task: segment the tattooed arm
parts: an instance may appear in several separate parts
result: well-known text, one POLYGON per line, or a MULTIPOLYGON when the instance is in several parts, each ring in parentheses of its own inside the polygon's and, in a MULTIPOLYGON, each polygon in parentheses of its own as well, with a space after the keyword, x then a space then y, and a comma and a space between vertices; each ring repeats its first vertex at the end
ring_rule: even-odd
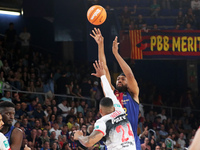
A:
POLYGON ((83 135, 82 131, 75 131, 74 138, 75 140, 79 140, 79 141, 83 146, 87 147, 91 147, 96 143, 101 140, 103 136, 104 136, 102 132, 97 131, 93 131, 89 136, 83 136, 83 135))

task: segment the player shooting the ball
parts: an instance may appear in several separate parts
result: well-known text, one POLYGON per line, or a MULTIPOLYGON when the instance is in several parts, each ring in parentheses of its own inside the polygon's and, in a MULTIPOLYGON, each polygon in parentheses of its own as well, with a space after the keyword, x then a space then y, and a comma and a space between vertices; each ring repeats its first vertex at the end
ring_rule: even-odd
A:
POLYGON ((112 51, 123 72, 123 73, 118 76, 117 78, 116 85, 116 90, 114 87, 111 83, 111 79, 109 71, 107 66, 106 59, 104 51, 104 39, 101 33, 100 29, 93 28, 95 29, 91 32, 94 33, 89 36, 93 37, 98 45, 98 57, 101 62, 103 62, 106 73, 106 76, 112 89, 114 92, 117 98, 120 102, 122 106, 125 110, 129 121, 130 121, 133 131, 135 137, 136 147, 137 150, 141 150, 140 141, 138 136, 137 133, 138 117, 139 113, 139 88, 137 82, 131 69, 128 65, 119 54, 118 49, 118 45, 119 45, 117 36, 114 40, 113 43, 112 51))

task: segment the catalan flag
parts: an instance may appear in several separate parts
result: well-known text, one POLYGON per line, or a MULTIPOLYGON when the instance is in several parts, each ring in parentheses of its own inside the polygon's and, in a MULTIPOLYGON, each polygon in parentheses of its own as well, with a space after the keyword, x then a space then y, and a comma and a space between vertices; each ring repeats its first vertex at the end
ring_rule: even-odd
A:
POLYGON ((131 59, 143 59, 142 49, 138 47, 138 44, 141 43, 142 39, 141 30, 130 30, 129 33, 130 38, 131 52, 131 59))

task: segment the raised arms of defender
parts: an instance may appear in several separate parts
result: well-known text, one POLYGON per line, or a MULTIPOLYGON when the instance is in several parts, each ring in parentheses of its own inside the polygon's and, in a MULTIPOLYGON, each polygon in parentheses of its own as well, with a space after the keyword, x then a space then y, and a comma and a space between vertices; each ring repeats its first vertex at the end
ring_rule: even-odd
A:
POLYGON ((98 61, 100 62, 98 62, 96 60, 94 64, 93 62, 93 65, 96 71, 96 73, 93 73, 91 74, 97 77, 100 77, 101 78, 103 91, 105 95, 105 97, 108 97, 112 99, 115 109, 120 111, 123 112, 124 112, 124 110, 121 105, 119 101, 117 99, 113 92, 113 90, 112 90, 110 85, 105 75, 105 71, 104 67, 103 62, 98 61))

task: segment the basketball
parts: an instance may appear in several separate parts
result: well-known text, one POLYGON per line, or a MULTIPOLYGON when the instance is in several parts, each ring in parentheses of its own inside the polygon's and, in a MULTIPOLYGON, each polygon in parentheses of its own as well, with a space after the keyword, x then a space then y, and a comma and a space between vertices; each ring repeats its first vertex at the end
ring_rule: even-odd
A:
POLYGON ((98 5, 94 5, 90 7, 87 12, 87 18, 90 23, 94 25, 100 25, 104 23, 107 17, 107 15, 106 11, 102 6, 98 5))

